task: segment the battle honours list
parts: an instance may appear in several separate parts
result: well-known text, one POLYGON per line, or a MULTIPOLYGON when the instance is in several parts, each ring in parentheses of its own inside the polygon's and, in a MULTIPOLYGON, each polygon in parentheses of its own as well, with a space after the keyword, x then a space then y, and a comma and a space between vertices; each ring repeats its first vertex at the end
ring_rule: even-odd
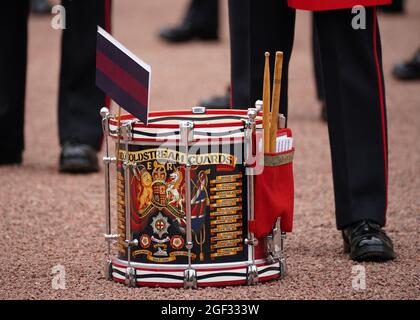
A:
POLYGON ((228 175, 218 175, 215 179, 210 181, 210 214, 211 236, 211 261, 219 257, 235 255, 243 251, 243 240, 242 201, 242 194, 243 190, 242 181, 242 173, 228 175))

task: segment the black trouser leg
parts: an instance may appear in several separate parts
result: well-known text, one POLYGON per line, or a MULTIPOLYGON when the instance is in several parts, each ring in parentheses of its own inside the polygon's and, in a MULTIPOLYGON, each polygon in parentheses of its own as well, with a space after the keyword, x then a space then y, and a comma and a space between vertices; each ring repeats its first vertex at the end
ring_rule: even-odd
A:
POLYGON ((0 136, 0 160, 6 162, 12 160, 18 156, 24 150, 24 113, 27 51, 27 22, 29 10, 29 0, 21 0, 19 1, 5 1, 0 4, 0 38, 2 42, 0 53, 0 121, 2 132, 0 136))
POLYGON ((211 33, 218 34, 219 24, 219 0, 192 0, 186 14, 184 18, 184 24, 192 25, 196 28, 200 28, 211 33))
POLYGON ((341 10, 314 13, 320 46, 328 117, 328 124, 332 159, 337 225, 339 229, 343 228, 362 219, 371 219, 381 225, 385 225, 385 216, 387 201, 387 152, 386 129, 385 98, 383 83, 381 49, 375 9, 366 7, 366 30, 354 30, 351 23, 353 16, 350 10, 341 10))
POLYGON ((256 100, 262 99, 264 60, 265 51, 269 51, 271 56, 270 63, 271 76, 273 76, 275 55, 275 51, 283 51, 284 55, 281 93, 280 112, 287 114, 287 87, 288 68, 293 44, 294 34, 295 10, 288 8, 286 1, 271 0, 267 1, 239 0, 229 0, 230 27, 232 82, 232 107, 237 108, 244 108, 253 107, 256 100), (240 60, 243 65, 239 65, 240 60))
POLYGON ((229 0, 229 22, 230 44, 231 64, 230 105, 234 108, 247 108, 250 99, 249 94, 250 82, 249 43, 249 0, 229 0))
POLYGON ((97 24, 105 29, 107 9, 106 0, 75 1, 64 0, 63 4, 66 9, 66 28, 63 32, 62 45, 59 102, 59 123, 60 145, 69 140, 75 140, 81 143, 87 144, 99 150, 102 142, 102 135, 101 118, 98 111, 105 105, 105 96, 95 85, 96 55, 96 40, 97 24))
POLYGON ((322 69, 319 44, 317 32, 316 27, 316 25, 314 21, 314 17, 312 17, 312 46, 313 64, 315 80, 317 96, 318 100, 322 101, 325 100, 324 85, 322 75, 322 69))

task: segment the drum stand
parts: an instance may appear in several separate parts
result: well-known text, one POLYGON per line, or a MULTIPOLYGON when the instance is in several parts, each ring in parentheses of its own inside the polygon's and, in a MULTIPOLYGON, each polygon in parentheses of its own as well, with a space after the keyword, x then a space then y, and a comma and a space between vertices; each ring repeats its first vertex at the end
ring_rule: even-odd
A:
POLYGON ((188 251, 188 268, 184 272, 184 288, 190 288, 197 289, 197 275, 196 270, 192 268, 191 262, 192 258, 192 253, 191 251, 193 247, 192 232, 191 207, 191 186, 190 177, 191 165, 189 161, 189 144, 193 141, 194 137, 193 135, 194 123, 189 121, 184 121, 180 123, 180 145, 185 147, 184 151, 185 157, 185 193, 186 195, 185 200, 186 222, 186 247, 188 251))

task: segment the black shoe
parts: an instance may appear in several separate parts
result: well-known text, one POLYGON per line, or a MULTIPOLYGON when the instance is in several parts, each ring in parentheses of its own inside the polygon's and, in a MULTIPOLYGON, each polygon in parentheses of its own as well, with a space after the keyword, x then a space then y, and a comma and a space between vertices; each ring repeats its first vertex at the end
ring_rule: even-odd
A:
POLYGON ((31 13, 36 14, 42 15, 51 14, 52 7, 48 0, 31 0, 30 4, 31 6, 31 13))
POLYGON ((0 160, 0 165, 20 165, 22 162, 22 152, 14 152, 6 151, 5 149, 4 154, 1 155, 0 160))
POLYGON ((343 230, 342 232, 344 243, 344 252, 349 253, 352 260, 361 261, 383 261, 395 259, 395 255, 392 242, 380 225, 368 220, 362 220, 343 230))
POLYGON ((95 149, 88 145, 72 142, 67 142, 63 144, 60 156, 60 161, 59 166, 60 172, 75 173, 85 173, 96 172, 99 170, 98 163, 97 153, 95 149))
POLYGON ((406 62, 400 63, 394 66, 393 73, 394 77, 401 80, 416 80, 420 79, 420 51, 419 49, 411 60, 406 62))
POLYGON ((179 25, 181 26, 162 28, 160 31, 159 36, 164 40, 171 43, 176 43, 185 42, 193 40, 215 41, 218 40, 218 36, 217 31, 207 30, 203 28, 196 27, 186 24, 179 25))

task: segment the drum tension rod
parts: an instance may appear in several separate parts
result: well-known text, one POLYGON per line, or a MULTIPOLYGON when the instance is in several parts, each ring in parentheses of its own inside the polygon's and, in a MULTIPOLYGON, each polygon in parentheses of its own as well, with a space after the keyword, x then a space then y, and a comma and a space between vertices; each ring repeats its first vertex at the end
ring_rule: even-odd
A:
POLYGON ((124 241, 125 247, 133 247, 138 246, 139 243, 137 239, 134 239, 130 240, 126 240, 124 241))
POLYGON ((109 120, 111 117, 109 109, 103 106, 100 111, 102 119, 102 128, 105 140, 105 155, 103 159, 105 167, 105 209, 105 233, 104 235, 107 246, 107 260, 105 266, 105 277, 107 280, 111 280, 113 276, 112 260, 111 251, 111 242, 118 239, 118 235, 111 234, 111 225, 110 192, 110 171, 109 167, 110 163, 116 162, 115 158, 109 156, 109 146, 108 142, 109 130, 109 120))
POLYGON ((189 148, 190 144, 194 139, 194 123, 190 121, 182 121, 179 126, 180 132, 180 142, 185 148, 185 202, 186 224, 186 247, 188 251, 188 268, 184 272, 184 288, 190 288, 197 289, 197 275, 196 270, 192 268, 192 250, 193 246, 192 235, 191 198, 191 164, 189 160, 189 148))
POLYGON ((104 237, 106 241, 112 242, 118 240, 118 238, 121 236, 118 234, 103 234, 104 237))
POLYGON ((121 131, 122 137, 125 147, 125 154, 123 164, 125 187, 125 238, 124 243, 127 250, 127 265, 125 277, 125 284, 132 287, 136 286, 136 272, 135 268, 131 264, 131 249, 139 244, 137 239, 132 239, 131 227, 130 196, 131 192, 130 173, 130 169, 133 165, 129 160, 129 147, 128 142, 132 140, 132 125, 131 121, 123 123, 121 127, 121 131))
POLYGON ((115 164, 117 160, 116 157, 114 157, 104 156, 103 159, 104 164, 115 164))
POLYGON ((279 261, 282 256, 283 244, 282 234, 281 229, 281 219, 282 218, 278 217, 274 226, 271 233, 266 238, 266 247, 268 258, 272 264, 278 261, 279 261))
MULTIPOLYGON (((256 118, 258 114, 258 110, 261 106, 257 100, 256 108, 248 108, 248 119, 244 121, 245 143, 245 167, 247 179, 248 213, 249 220, 253 221, 255 219, 254 202, 254 177, 255 171, 253 167, 257 159, 253 153, 254 149, 256 154, 259 152, 258 145, 254 147, 254 137, 256 137, 256 118)), ((248 245, 252 261, 247 268, 247 284, 250 285, 258 283, 258 268, 255 262, 255 248, 258 244, 258 240, 255 236, 253 232, 248 232, 248 237, 244 241, 245 245, 248 245)))
POLYGON ((279 269, 280 279, 284 278, 286 274, 286 261, 284 255, 284 241, 286 237, 286 233, 281 231, 281 219, 282 218, 278 217, 271 233, 266 238, 266 253, 268 257, 268 261, 270 264, 279 263, 279 269))

